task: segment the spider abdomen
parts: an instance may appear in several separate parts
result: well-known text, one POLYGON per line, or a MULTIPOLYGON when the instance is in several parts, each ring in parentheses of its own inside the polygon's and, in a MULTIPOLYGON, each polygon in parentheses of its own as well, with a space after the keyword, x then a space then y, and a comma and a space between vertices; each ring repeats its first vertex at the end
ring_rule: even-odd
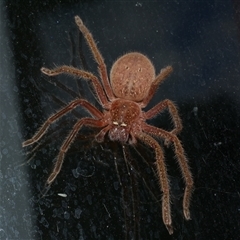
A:
POLYGON ((116 96, 120 98, 137 102, 142 101, 148 94, 150 87, 152 83, 155 78, 155 71, 154 67, 151 62, 147 57, 140 53, 136 52, 132 52, 124 55, 117 60, 113 65, 110 74, 110 79, 113 91, 116 96))

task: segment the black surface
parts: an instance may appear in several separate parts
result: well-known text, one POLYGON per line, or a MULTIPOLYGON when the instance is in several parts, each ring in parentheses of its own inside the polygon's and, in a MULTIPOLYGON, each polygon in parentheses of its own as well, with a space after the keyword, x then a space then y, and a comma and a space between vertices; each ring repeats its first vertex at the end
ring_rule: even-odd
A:
MULTIPOLYGON (((33 1, 1 1, 0 38, 1 53, 0 90, 1 123, 0 156, 1 165, 0 180, 1 193, 0 214, 0 239, 193 239, 239 239, 240 233, 240 138, 239 134, 240 122, 239 25, 239 8, 230 1, 188 1, 33 1), (184 221, 182 211, 182 197, 184 185, 178 166, 170 149, 165 150, 166 159, 172 188, 172 213, 174 234, 170 237, 161 219, 161 194, 153 168, 154 155, 141 144, 136 148, 140 153, 129 147, 131 159, 129 169, 126 168, 121 146, 108 140, 103 145, 92 142, 94 132, 86 129, 79 136, 68 153, 62 170, 45 197, 41 197, 45 182, 51 171, 54 159, 63 140, 77 118, 87 114, 80 109, 52 126, 36 152, 24 155, 33 148, 22 149, 21 143, 32 136, 49 115, 58 109, 60 105, 56 98, 66 103, 73 99, 67 92, 49 83, 47 78, 40 73, 40 68, 72 63, 70 34, 77 40, 77 29, 74 22, 74 15, 79 15, 93 34, 107 65, 109 70, 114 61, 123 54, 130 51, 138 51, 147 55, 153 62, 158 73, 165 65, 172 65, 174 69, 172 76, 166 80, 152 100, 149 107, 166 98, 173 100, 178 105, 184 128, 180 136, 188 156, 194 178, 195 188, 191 205, 191 221, 184 221), (32 157, 30 165, 18 166, 32 157), (65 198, 58 193, 66 194, 65 198)), ((96 73, 96 66, 86 45, 83 43, 83 52, 90 70, 96 73)), ((169 116, 164 114, 150 122, 155 126, 168 128, 169 116)), ((70 77, 63 76, 57 79, 70 89, 76 91, 76 81, 70 77)), ((85 84, 84 93, 90 102, 96 103, 85 84)))

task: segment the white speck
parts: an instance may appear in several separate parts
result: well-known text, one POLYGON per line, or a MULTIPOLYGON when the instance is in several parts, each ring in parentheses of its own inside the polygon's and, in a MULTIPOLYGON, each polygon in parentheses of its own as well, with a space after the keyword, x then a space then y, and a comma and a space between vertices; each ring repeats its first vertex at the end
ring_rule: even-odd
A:
POLYGON ((222 145, 222 142, 216 142, 218 143, 214 143, 215 148, 216 147, 222 145))
POLYGON ((194 115, 197 116, 198 111, 198 107, 194 107, 193 110, 194 115))
POLYGON ((63 193, 58 193, 58 196, 65 197, 67 197, 67 194, 63 193))
POLYGON ((137 7, 142 7, 142 3, 138 2, 134 5, 137 7))

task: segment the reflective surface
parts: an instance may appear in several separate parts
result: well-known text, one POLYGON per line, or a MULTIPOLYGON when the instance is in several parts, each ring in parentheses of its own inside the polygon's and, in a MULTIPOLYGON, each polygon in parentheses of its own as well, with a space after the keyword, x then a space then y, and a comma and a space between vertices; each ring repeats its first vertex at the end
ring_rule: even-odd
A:
MULTIPOLYGON (((21 0, 21 4, 15 3, 1 4, 1 59, 0 84, 1 132, 0 147, 1 168, 0 239, 175 239, 236 239, 239 234, 239 184, 239 148, 240 105, 239 80, 239 33, 233 5, 229 3, 202 1, 196 3, 191 1, 177 2, 161 1, 161 4, 153 1, 82 1, 78 3, 73 1, 42 3, 21 0), (60 88, 58 84, 51 84, 48 79, 40 73, 40 68, 72 63, 72 44, 69 38, 69 32, 76 43, 78 34, 74 21, 74 15, 80 15, 93 34, 109 68, 118 57, 129 51, 138 51, 147 55, 152 61, 157 71, 168 65, 173 65, 174 73, 160 87, 149 107, 166 98, 171 99, 178 105, 184 128, 180 136, 188 156, 195 183, 195 187, 191 207, 192 220, 187 222, 183 219, 182 208, 183 182, 171 148, 165 150, 172 191, 172 206, 174 234, 170 237, 161 219, 161 194, 154 171, 154 156, 152 152, 140 144, 136 149, 128 148, 125 153, 131 152, 124 158, 121 145, 107 141, 101 145, 91 141, 95 132, 85 129, 79 136, 67 155, 63 169, 50 189, 43 198, 44 184, 52 169, 54 159, 62 142, 78 117, 88 115, 80 109, 54 124, 36 151, 26 155, 24 154, 34 148, 22 149, 21 143, 33 135, 43 122, 64 103, 68 102, 74 98, 68 91, 60 88), (30 164, 19 166, 31 158, 30 164)), ((78 93, 76 79, 63 76, 56 79, 69 89, 78 93)), ((153 125, 170 129, 168 113, 150 121, 153 125)), ((82 44, 83 52, 90 70, 96 72, 96 67, 85 43, 82 44)), ((98 106, 87 86, 83 82, 84 96, 98 106)))

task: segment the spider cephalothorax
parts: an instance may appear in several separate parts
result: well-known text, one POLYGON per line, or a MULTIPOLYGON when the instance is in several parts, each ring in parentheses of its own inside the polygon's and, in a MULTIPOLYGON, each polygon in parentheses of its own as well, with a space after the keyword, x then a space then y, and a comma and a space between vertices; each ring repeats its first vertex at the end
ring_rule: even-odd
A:
POLYGON ((183 210, 186 220, 190 219, 189 205, 193 186, 193 181, 184 150, 177 136, 183 127, 176 107, 173 102, 167 99, 162 101, 146 112, 142 110, 149 102, 155 93, 160 84, 172 71, 172 67, 168 66, 162 69, 160 73, 156 76, 154 67, 150 60, 143 54, 136 52, 126 54, 119 58, 113 65, 110 74, 110 81, 109 81, 105 63, 90 32, 77 15, 75 21, 86 40, 98 65, 100 79, 92 73, 83 70, 68 66, 61 66, 51 70, 43 67, 40 71, 49 76, 55 76, 61 74, 70 74, 88 80, 92 83, 95 93, 97 99, 104 109, 103 113, 86 100, 82 99, 75 99, 66 106, 53 115, 49 117, 36 134, 30 139, 22 143, 24 147, 32 144, 40 140, 52 123, 64 115, 78 106, 85 108, 91 116, 79 119, 75 124, 61 147, 53 170, 47 180, 49 186, 57 176, 61 169, 65 155, 82 126, 96 127, 101 129, 95 137, 98 142, 103 141, 106 134, 108 134, 110 140, 125 143, 135 144, 140 140, 155 151, 156 159, 156 165, 160 186, 163 193, 162 200, 162 215, 163 221, 170 234, 173 234, 170 203, 170 187, 162 149, 155 138, 165 139, 165 143, 172 144, 186 185, 183 201, 183 210), (171 132, 147 124, 145 121, 154 117, 167 107, 171 115, 174 127, 171 132))

